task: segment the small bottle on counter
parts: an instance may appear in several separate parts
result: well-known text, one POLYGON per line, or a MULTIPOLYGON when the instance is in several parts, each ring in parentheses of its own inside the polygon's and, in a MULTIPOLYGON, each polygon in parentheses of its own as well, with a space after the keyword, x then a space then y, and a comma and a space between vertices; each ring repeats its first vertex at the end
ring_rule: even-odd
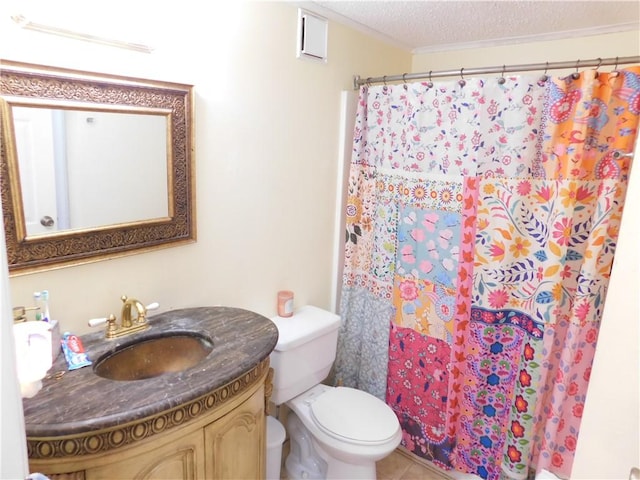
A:
POLYGON ((46 322, 51 322, 51 319, 49 309, 49 301, 50 299, 48 290, 44 290, 40 292, 42 303, 43 312, 42 313, 42 320, 46 322))
POLYGON ((43 317, 42 308, 42 297, 41 292, 37 291, 33 293, 34 305, 34 310, 36 310, 35 319, 37 321, 41 321, 43 317))
POLYGON ((293 314, 293 302, 294 296, 292 291, 285 290, 283 291, 279 291, 277 295, 277 310, 278 316, 283 317, 291 317, 293 314))
POLYGON ((49 322, 51 321, 49 309, 49 299, 50 299, 48 290, 44 290, 40 292, 38 291, 33 293, 34 302, 35 304, 35 309, 37 309, 36 318, 37 321, 42 321, 49 322))

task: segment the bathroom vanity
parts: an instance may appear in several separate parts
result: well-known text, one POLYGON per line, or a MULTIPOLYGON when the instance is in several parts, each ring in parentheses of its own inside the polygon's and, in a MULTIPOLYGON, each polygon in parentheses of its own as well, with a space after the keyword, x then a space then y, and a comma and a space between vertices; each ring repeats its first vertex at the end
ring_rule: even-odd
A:
MULTIPOLYGON (((60 356, 50 371, 54 375, 44 380, 42 390, 33 398, 23 400, 30 471, 44 473, 53 480, 64 479, 221 479, 264 478, 266 456, 265 403, 270 390, 269 355, 277 343, 278 331, 268 318, 246 310, 224 307, 202 307, 176 310, 149 317, 150 326, 148 330, 113 340, 105 340, 103 330, 81 337, 93 365, 68 372, 64 356, 60 356), (115 380, 102 377, 93 370, 103 359, 130 345, 143 343, 150 338, 167 338, 193 335, 205 339, 211 350, 206 357, 188 368, 163 373, 154 377, 129 380, 115 380), (67 371, 56 381, 55 372, 67 371)), ((164 347, 163 356, 171 355, 170 347, 164 347)))

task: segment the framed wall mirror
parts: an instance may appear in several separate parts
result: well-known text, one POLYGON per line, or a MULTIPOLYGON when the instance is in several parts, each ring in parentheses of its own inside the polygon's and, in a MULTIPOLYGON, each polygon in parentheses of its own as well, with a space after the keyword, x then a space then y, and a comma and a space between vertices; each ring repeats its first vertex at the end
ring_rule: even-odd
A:
POLYGON ((0 189, 10 276, 89 262, 196 241, 193 138, 193 87, 189 85, 78 71, 0 60, 0 189))

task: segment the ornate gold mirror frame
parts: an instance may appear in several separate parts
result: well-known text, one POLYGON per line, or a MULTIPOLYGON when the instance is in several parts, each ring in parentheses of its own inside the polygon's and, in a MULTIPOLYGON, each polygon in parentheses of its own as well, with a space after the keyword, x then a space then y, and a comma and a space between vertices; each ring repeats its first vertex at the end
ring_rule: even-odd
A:
POLYGON ((196 238, 194 160, 194 102, 193 87, 189 85, 94 73, 0 60, 0 189, 9 271, 11 276, 37 271, 48 270, 194 242, 196 238), (72 109, 72 105, 103 110, 124 111, 135 110, 164 112, 167 117, 167 172, 168 216, 84 229, 67 230, 41 235, 26 235, 19 167, 11 107, 11 101, 19 103, 25 102, 72 109))

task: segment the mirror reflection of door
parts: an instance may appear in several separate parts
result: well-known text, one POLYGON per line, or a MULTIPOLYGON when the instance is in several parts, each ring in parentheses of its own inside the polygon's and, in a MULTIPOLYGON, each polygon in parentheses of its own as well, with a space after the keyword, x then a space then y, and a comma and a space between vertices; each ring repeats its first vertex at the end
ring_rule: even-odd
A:
POLYGON ((19 163, 21 188, 26 231, 31 235, 47 233, 57 230, 58 217, 55 178, 55 162, 54 135, 52 111, 48 109, 14 107, 13 112, 16 146, 19 163), (54 220, 52 225, 48 218, 54 220))
POLYGON ((56 109, 13 105, 13 112, 17 153, 27 237, 65 230, 85 229, 169 217, 168 195, 167 134, 168 118, 166 114, 137 114, 92 110, 56 109))

